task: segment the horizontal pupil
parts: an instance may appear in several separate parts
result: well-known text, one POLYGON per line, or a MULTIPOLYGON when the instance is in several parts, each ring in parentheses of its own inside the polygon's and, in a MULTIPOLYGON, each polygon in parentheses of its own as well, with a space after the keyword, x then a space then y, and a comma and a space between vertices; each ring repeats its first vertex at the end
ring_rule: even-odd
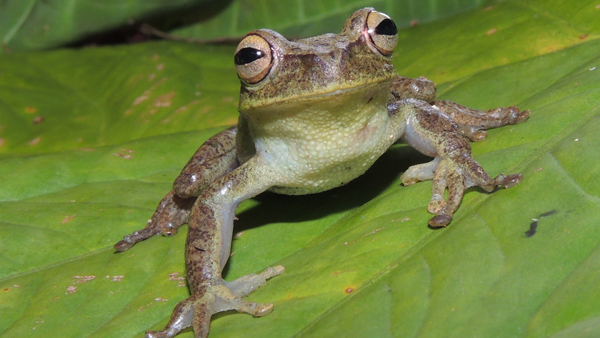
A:
POLYGON ((375 29, 375 32, 380 35, 396 35, 397 33, 397 28, 394 22, 390 19, 383 19, 378 25, 375 29))
POLYGON ((248 47, 240 49, 236 54, 235 53, 234 61, 236 65, 244 65, 252 62, 264 57, 264 53, 260 50, 253 48, 248 47))

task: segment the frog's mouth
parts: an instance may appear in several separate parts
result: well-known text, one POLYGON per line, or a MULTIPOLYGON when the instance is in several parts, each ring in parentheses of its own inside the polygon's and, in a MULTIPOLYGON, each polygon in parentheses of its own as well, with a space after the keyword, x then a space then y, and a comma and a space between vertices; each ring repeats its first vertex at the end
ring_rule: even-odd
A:
POLYGON ((341 100, 342 101, 352 101, 357 100, 366 104, 371 103, 378 94, 385 93, 385 97, 387 98, 388 89, 393 79, 388 80, 390 81, 376 81, 359 85, 339 88, 333 90, 320 93, 289 98, 281 101, 283 102, 296 102, 317 101, 322 104, 328 100, 335 101, 341 100))
POLYGON ((348 93, 358 92, 364 89, 373 85, 374 84, 365 84, 361 85, 352 87, 337 89, 332 91, 306 96, 306 98, 325 98, 334 96, 339 95, 343 95, 348 93))
POLYGON ((263 97, 257 92, 252 93, 246 92, 241 92, 239 108, 240 112, 260 110, 285 109, 297 109, 301 107, 307 108, 311 106, 315 106, 320 105, 324 107, 348 104, 356 105, 374 103, 380 101, 372 101, 377 97, 381 97, 378 94, 384 93, 385 100, 387 100, 387 94, 393 78, 383 81, 379 80, 352 86, 337 86, 328 91, 324 91, 312 94, 298 93, 291 95, 282 95, 275 97, 263 97))

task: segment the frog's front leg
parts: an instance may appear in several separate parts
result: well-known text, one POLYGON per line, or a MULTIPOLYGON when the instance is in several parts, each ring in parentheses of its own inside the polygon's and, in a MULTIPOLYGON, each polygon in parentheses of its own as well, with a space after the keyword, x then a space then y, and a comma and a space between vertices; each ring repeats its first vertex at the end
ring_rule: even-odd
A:
POLYGON ((488 111, 484 111, 466 107, 451 101, 444 101, 434 100, 433 105, 448 115, 454 122, 458 124, 460 131, 466 136, 473 141, 480 141, 486 138, 487 134, 484 129, 495 128, 511 124, 517 124, 526 121, 530 112, 529 110, 521 111, 515 106, 503 108, 496 108, 488 111))
POLYGON ((174 189, 167 194, 160 202, 156 210, 144 229, 139 230, 125 236, 123 240, 113 246, 118 251, 126 251, 139 242, 158 234, 169 236, 176 234, 179 227, 188 222, 190 211, 198 195, 209 185, 230 172, 239 166, 235 149, 235 141, 238 127, 232 127, 217 134, 206 141, 188 162, 174 183, 174 189))
POLYGON ((403 99, 407 99, 412 98, 429 102, 433 102, 436 96, 436 84, 424 77, 414 78, 409 78, 401 76, 397 76, 394 80, 390 87, 389 94, 389 102, 393 103, 403 99))
POLYGON ((458 125, 446 114, 424 101, 412 99, 398 101, 393 107, 392 115, 395 119, 400 121, 398 129, 403 131, 402 139, 424 154, 435 158, 431 162, 410 167, 401 177, 402 182, 406 185, 433 178, 432 198, 428 206, 428 211, 436 215, 428 222, 431 227, 441 227, 449 224, 462 199, 465 189, 474 186, 479 186, 487 191, 491 191, 498 186, 511 187, 518 184, 522 179, 522 174, 515 174, 507 176, 501 174, 494 178, 490 177, 480 165, 472 158, 469 141, 462 135, 458 125), (445 191, 448 190, 448 198, 444 199, 445 191))
POLYGON ((177 305, 169 322, 163 331, 147 332, 147 337, 172 337, 181 330, 193 325, 195 337, 206 337, 209 331, 210 319, 214 313, 233 309, 257 316, 263 316, 269 314, 273 308, 273 304, 262 304, 246 301, 241 298, 265 284, 266 280, 283 272, 284 266, 271 267, 259 274, 245 276, 231 282, 224 281, 220 275, 229 257, 235 211, 239 203, 262 192, 277 183, 277 175, 269 170, 259 156, 253 158, 226 176, 218 180, 203 191, 193 206, 189 221, 189 228, 185 253, 188 283, 191 291, 191 296, 177 305))

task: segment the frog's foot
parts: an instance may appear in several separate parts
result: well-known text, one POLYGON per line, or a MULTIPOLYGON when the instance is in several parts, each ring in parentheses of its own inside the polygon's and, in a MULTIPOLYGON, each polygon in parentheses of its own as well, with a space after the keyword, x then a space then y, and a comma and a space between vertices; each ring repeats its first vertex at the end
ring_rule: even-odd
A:
POLYGON ((448 157, 441 160, 434 173, 433 178, 433 182, 432 197, 428 207, 429 212, 436 215, 428 222, 430 226, 435 228, 444 227, 450 223, 454 213, 460 204, 465 190, 470 187, 474 186, 478 186, 489 192, 493 190, 498 186, 503 186, 507 188, 513 187, 521 182, 523 178, 521 174, 515 174, 506 176, 501 174, 492 179, 488 175, 484 170, 468 153, 464 153, 457 156, 448 157), (447 188, 448 196, 447 200, 443 199, 447 188))
POLYGON ((438 166, 440 159, 436 158, 430 162, 422 164, 414 165, 408 168, 401 177, 401 181, 404 186, 411 185, 421 181, 431 180, 434 176, 434 172, 438 166))
POLYGON ((485 111, 478 110, 466 107, 451 101, 441 101, 435 100, 433 106, 447 114, 458 126, 461 133, 466 136, 472 141, 480 141, 485 139, 487 135, 485 129, 495 128, 511 124, 516 124, 524 122, 529 118, 530 110, 521 111, 515 106, 503 108, 496 108, 491 110, 485 111))
POLYGON ((261 273, 244 276, 231 282, 220 280, 218 282, 206 283, 198 286, 191 297, 179 303, 175 308, 171 318, 164 330, 160 331, 146 331, 146 338, 168 338, 173 337, 182 330, 192 325, 196 338, 207 338, 210 326, 210 319, 213 314, 224 311, 235 310, 259 317, 268 315, 273 309, 273 304, 251 302, 241 299, 265 284, 267 280, 284 272, 285 268, 281 266, 270 267, 261 273))
POLYGON ((183 224, 187 222, 189 217, 190 211, 196 197, 186 198, 179 197, 172 190, 160 202, 154 214, 144 229, 136 231, 131 234, 124 236, 123 240, 115 244, 114 247, 116 250, 121 252, 129 249, 135 244, 160 233, 165 236, 172 236, 177 233, 177 229, 183 224))

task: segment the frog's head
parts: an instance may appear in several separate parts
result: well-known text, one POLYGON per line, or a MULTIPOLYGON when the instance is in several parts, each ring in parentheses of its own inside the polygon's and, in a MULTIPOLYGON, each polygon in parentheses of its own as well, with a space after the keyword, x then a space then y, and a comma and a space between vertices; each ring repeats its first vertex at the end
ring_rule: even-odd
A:
POLYGON ((397 29, 394 23, 387 15, 370 8, 364 8, 353 13, 347 20, 340 34, 326 34, 309 38, 290 41, 274 31, 262 29, 248 33, 239 44, 235 53, 235 62, 239 78, 242 82, 239 107, 241 112, 291 102, 307 104, 325 99, 329 96, 352 92, 381 83, 384 85, 397 75, 391 63, 393 52, 397 42, 397 29))

